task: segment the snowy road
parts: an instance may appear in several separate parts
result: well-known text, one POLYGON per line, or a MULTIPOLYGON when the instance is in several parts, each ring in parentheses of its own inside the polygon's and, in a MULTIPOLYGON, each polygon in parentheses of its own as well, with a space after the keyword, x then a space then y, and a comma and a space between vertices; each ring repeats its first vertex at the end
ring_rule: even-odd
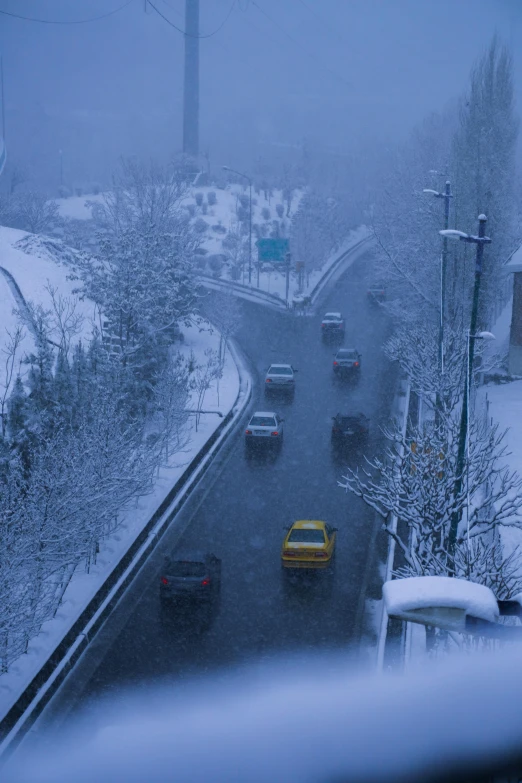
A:
MULTIPOLYGON (((59 724, 70 710, 86 709, 102 718, 95 705, 96 698, 126 686, 160 678, 181 678, 289 650, 332 649, 358 640, 361 630, 362 592, 369 572, 370 590, 377 584, 375 560, 368 557, 375 520, 358 499, 344 494, 335 483, 342 473, 342 463, 333 457, 330 440, 331 416, 341 410, 363 410, 371 419, 374 432, 366 453, 373 452, 380 438, 378 425, 386 420, 394 389, 394 375, 380 350, 387 331, 382 312, 367 302, 364 269, 369 256, 365 256, 340 280, 313 317, 297 318, 246 302, 240 345, 260 376, 270 362, 290 362, 299 369, 294 402, 266 403, 261 382, 255 391, 252 409, 278 409, 285 418, 285 442, 280 455, 245 460, 241 425, 183 511, 183 545, 213 550, 222 558, 223 577, 221 607, 213 625, 203 634, 161 624, 158 591, 163 554, 179 543, 168 535, 139 576, 33 730, 33 738, 54 722, 59 724), (330 587, 326 580, 291 591, 285 590, 281 579, 280 550, 284 525, 302 517, 326 519, 339 528, 335 577, 330 587), (362 354, 362 372, 358 385, 334 382, 331 368, 335 346, 320 343, 321 310, 342 310, 347 322, 345 346, 355 345, 362 354)), ((350 465, 363 465, 363 449, 349 454, 350 465)))

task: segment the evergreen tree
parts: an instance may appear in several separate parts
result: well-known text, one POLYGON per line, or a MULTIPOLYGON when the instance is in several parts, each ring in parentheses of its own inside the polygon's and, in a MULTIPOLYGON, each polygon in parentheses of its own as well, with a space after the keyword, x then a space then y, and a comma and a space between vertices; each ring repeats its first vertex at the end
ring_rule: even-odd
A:
MULTIPOLYGON (((513 81, 513 65, 510 53, 495 37, 487 50, 471 72, 469 91, 462 101, 459 126, 453 140, 452 153, 452 178, 455 194, 455 224, 459 229, 472 234, 476 234, 478 214, 485 213, 488 219, 486 231, 493 241, 485 250, 482 283, 480 319, 483 326, 488 326, 492 303, 496 295, 501 271, 515 245, 516 239, 516 210, 515 187, 518 122, 514 110, 513 81)), ((474 274, 474 251, 467 246, 461 246, 449 271, 448 279, 451 298, 451 312, 455 315, 464 308, 464 312, 469 308, 474 274)))

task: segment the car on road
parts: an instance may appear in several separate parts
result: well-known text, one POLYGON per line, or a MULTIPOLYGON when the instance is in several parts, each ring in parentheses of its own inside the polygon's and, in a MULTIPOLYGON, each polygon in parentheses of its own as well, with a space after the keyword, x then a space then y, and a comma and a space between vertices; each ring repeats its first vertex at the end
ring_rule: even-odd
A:
POLYGON ((295 372, 298 372, 289 364, 271 364, 266 373, 265 382, 265 394, 279 393, 292 394, 295 392, 295 372))
POLYGON ((168 607, 180 602, 191 600, 209 601, 217 597, 220 591, 221 577, 221 560, 214 554, 210 552, 191 551, 165 557, 160 580, 160 599, 162 607, 168 607))
POLYGON ((295 522, 288 528, 282 545, 281 556, 283 569, 289 571, 306 569, 311 570, 326 570, 332 565, 335 549, 337 528, 331 526, 326 522, 318 520, 300 520, 295 522))
POLYGON ((361 354, 354 348, 340 348, 334 356, 333 367, 334 374, 338 376, 343 375, 352 375, 360 373, 361 363, 361 354))
POLYGON ((345 330, 345 320, 340 312, 327 312, 325 315, 321 323, 321 331, 323 340, 333 337, 338 338, 344 338, 345 330))
POLYGON ((351 442, 364 440, 368 438, 370 423, 368 417, 364 414, 359 412, 355 414, 338 413, 333 418, 331 435, 333 446, 340 446, 351 442))
POLYGON ((375 283, 369 286, 367 290, 367 296, 372 304, 380 304, 386 300, 386 290, 383 284, 375 283))
POLYGON ((284 419, 279 416, 276 412, 270 411, 257 411, 251 417, 245 431, 245 443, 247 448, 259 445, 281 447, 284 435, 284 419))

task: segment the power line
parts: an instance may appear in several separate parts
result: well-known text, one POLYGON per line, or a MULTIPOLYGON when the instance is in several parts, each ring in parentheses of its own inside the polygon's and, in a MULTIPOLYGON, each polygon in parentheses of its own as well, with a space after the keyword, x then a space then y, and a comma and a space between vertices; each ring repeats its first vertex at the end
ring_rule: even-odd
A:
POLYGON ((337 29, 332 25, 323 17, 316 12, 305 0, 297 0, 305 9, 317 19, 321 22, 323 26, 336 36, 339 41, 343 44, 346 43, 340 35, 337 29))
POLYGON ((97 16, 85 19, 67 21, 61 20, 51 20, 29 17, 0 9, 0 14, 6 15, 15 18, 22 20, 27 21, 45 24, 68 25, 81 24, 92 22, 107 18, 117 13, 130 5, 135 0, 128 0, 125 3, 107 13, 97 16))
POLYGON ((230 17, 235 7, 237 0, 233 0, 233 1, 227 14, 222 22, 212 33, 203 35, 193 35, 188 33, 184 30, 173 23, 149 0, 146 1, 160 17, 176 30, 187 37, 201 39, 210 38, 219 32, 224 26, 230 17))
POLYGON ((317 64, 324 70, 328 72, 337 80, 342 82, 346 86, 353 87, 353 85, 318 59, 314 54, 304 47, 284 28, 277 22, 254 0, 252 0, 252 5, 283 33, 292 43, 304 52, 317 64))

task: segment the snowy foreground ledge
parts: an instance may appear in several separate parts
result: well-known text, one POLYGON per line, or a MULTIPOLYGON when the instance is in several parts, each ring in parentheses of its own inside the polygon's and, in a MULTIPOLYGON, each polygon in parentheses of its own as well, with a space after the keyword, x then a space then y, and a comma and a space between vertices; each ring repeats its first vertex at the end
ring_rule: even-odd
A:
POLYGON ((239 674, 223 673, 186 686, 166 682, 101 701, 98 714, 77 720, 50 740, 46 755, 13 759, 4 771, 8 783, 174 783, 322 783, 326 781, 373 783, 442 779, 445 774, 452 779, 485 779, 506 759, 522 760, 522 688, 521 649, 517 646, 494 653, 466 654, 435 662, 405 675, 371 675, 361 671, 346 653, 338 657, 314 655, 276 660, 269 666, 250 667, 239 674))
MULTIPOLYGON (((82 567, 78 569, 68 587, 55 617, 43 623, 40 633, 30 641, 28 651, 11 665, 8 672, 0 676, 0 720, 3 719, 50 657, 139 535, 178 479, 182 476, 188 466, 219 426, 222 419, 216 415, 202 415, 197 430, 194 416, 189 417, 190 441, 182 453, 174 454, 167 465, 159 471, 153 491, 127 507, 122 516, 121 523, 113 535, 102 541, 96 564, 86 573, 82 567)), ((204 401, 204 410, 219 411, 225 416, 234 406, 238 397, 240 385, 238 367, 228 351, 218 390, 215 384, 207 391, 204 401)), ((188 355, 192 349, 197 360, 204 360, 205 350, 218 348, 219 332, 200 332, 196 326, 184 330, 185 338, 179 350, 188 355)), ((189 403, 190 408, 197 408, 196 391, 189 403)))

